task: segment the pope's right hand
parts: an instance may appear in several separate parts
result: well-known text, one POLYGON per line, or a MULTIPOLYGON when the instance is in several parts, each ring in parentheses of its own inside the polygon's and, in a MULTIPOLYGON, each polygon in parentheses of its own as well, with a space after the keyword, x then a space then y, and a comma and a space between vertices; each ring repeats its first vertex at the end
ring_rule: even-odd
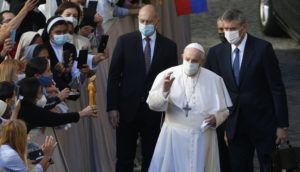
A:
POLYGON ((171 76, 173 72, 169 72, 166 76, 164 80, 164 83, 163 92, 169 92, 170 89, 175 78, 173 77, 171 77, 171 76))
POLYGON ((112 110, 108 112, 110 122, 113 128, 116 129, 119 125, 119 121, 120 123, 119 119, 120 119, 119 111, 115 110, 112 110))

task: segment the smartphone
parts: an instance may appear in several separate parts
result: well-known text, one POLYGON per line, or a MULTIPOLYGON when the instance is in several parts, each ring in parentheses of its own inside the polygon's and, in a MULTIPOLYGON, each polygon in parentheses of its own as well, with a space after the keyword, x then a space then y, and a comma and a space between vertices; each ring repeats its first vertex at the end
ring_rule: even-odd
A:
POLYGON ((107 45, 109 37, 109 35, 102 35, 101 37, 101 41, 99 45, 98 50, 99 53, 103 53, 107 45))
POLYGON ((40 149, 33 151, 28 153, 28 157, 29 159, 34 161, 34 164, 37 164, 38 163, 43 159, 44 155, 42 150, 40 149))
POLYGON ((13 47, 15 43, 16 33, 16 29, 15 28, 11 30, 10 33, 11 46, 13 47))
POLYGON ((36 5, 37 7, 42 4, 46 4, 46 0, 38 0, 38 3, 36 5))
POLYGON ((63 53, 64 67, 68 67, 70 62, 72 61, 72 55, 70 51, 68 50, 64 50, 63 53))
POLYGON ((78 61, 77 68, 79 69, 83 68, 83 65, 86 64, 87 64, 87 62, 88 50, 80 50, 79 52, 79 56, 77 60, 78 61))
POLYGON ((84 23, 85 25, 89 25, 93 27, 96 27, 97 25, 98 24, 94 22, 94 17, 95 13, 91 12, 89 8, 83 8, 83 14, 84 16, 82 20, 82 24, 84 23))
POLYGON ((90 10, 91 14, 95 15, 97 10, 98 1, 94 1, 90 0, 88 4, 88 9, 90 10))

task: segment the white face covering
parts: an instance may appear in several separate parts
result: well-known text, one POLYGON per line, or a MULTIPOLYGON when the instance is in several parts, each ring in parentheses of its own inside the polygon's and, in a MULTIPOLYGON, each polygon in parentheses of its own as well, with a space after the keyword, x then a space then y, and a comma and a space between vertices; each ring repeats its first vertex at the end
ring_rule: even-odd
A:
POLYGON ((18 74, 17 77, 17 81, 20 81, 26 77, 25 73, 21 74, 18 74))
POLYGON ((225 37, 230 44, 237 44, 240 40, 241 39, 239 34, 239 30, 234 30, 236 31, 224 31, 225 35, 225 37))
POLYGON ((199 63, 190 63, 185 60, 183 60, 183 67, 184 73, 188 76, 192 76, 194 75, 198 72, 199 68, 199 63))
POLYGON ((68 21, 72 23, 74 28, 78 25, 78 20, 75 18, 71 16, 67 17, 62 17, 67 21, 68 21))
POLYGON ((68 41, 68 42, 73 44, 73 35, 72 35, 69 33, 66 34, 68 41))
POLYGON ((115 4, 120 0, 108 0, 108 2, 115 4))
POLYGON ((47 100, 45 96, 46 95, 42 95, 42 96, 36 103, 37 106, 43 108, 44 108, 47 102, 47 100))

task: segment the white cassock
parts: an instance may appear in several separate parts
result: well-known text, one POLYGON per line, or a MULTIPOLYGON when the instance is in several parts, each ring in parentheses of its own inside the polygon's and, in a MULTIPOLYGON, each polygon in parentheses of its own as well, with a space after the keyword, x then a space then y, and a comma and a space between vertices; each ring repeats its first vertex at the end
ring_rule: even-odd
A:
POLYGON ((201 125, 205 117, 209 114, 214 114, 216 118, 216 127, 220 125, 229 115, 228 107, 232 106, 231 100, 222 78, 209 70, 201 68, 196 76, 192 78, 184 74, 182 64, 168 69, 162 72, 157 76, 151 89, 147 101, 150 109, 157 111, 166 111, 165 120, 159 136, 149 170, 149 172, 219 172, 220 168, 216 130, 213 126, 205 130, 201 129, 201 125), (176 77, 167 96, 163 94, 163 85, 165 76, 170 72, 173 72, 172 77, 176 77), (191 110, 188 111, 188 115, 186 118, 186 111, 182 108, 186 105, 187 101, 191 110))

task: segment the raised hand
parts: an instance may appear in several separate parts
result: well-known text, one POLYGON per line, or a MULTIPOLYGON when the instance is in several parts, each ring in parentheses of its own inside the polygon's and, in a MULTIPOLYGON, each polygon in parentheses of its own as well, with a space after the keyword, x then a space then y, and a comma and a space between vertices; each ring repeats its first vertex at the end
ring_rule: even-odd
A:
POLYGON ((163 91, 165 92, 169 92, 175 78, 173 77, 171 77, 171 76, 173 72, 169 72, 164 79, 164 84, 163 91))
POLYGON ((34 9, 36 6, 38 2, 38 0, 27 0, 23 8, 27 10, 28 12, 34 9))

